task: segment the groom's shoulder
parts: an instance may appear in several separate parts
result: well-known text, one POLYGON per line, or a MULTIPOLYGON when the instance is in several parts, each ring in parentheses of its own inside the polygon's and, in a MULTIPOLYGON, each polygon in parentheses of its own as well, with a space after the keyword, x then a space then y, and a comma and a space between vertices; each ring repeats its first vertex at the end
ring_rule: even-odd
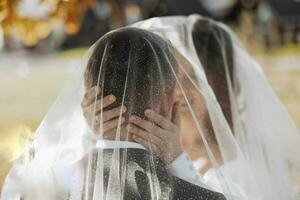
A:
POLYGON ((153 181, 149 180, 149 173, 153 177, 155 171, 155 176, 157 179, 155 184, 158 184, 164 196, 169 196, 169 199, 177 200, 184 199, 199 199, 222 200, 226 199, 223 194, 206 189, 171 175, 167 169, 166 165, 155 155, 144 149, 130 148, 125 149, 97 149, 90 153, 90 155, 86 157, 81 161, 83 164, 83 168, 87 167, 89 162, 93 166, 98 164, 98 159, 102 159, 101 163, 103 163, 104 177, 109 177, 108 174, 110 174, 117 163, 121 170, 123 171, 122 176, 126 177, 125 192, 127 197, 133 197, 132 188, 130 187, 135 186, 134 191, 138 191, 138 196, 145 197, 141 199, 147 199, 151 194, 150 188, 152 188, 154 183, 153 181))

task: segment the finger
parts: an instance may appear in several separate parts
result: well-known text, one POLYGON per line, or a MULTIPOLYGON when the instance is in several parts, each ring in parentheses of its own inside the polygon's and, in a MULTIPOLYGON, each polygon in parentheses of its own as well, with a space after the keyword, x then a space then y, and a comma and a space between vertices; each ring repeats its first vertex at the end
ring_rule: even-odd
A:
POLYGON ((119 128, 115 128, 105 132, 103 136, 104 139, 115 140, 116 140, 117 133, 118 134, 120 134, 120 138, 121 140, 125 140, 128 139, 129 134, 127 130, 125 125, 123 125, 118 129, 119 128), (121 132, 118 132, 119 131, 121 132))
POLYGON ((84 109, 84 112, 85 116, 91 116, 89 115, 93 116, 101 110, 110 105, 114 102, 115 102, 116 98, 114 95, 110 95, 106 96, 102 99, 97 100, 96 102, 90 105, 84 109))
POLYGON ((158 146, 153 143, 150 142, 138 136, 134 135, 133 136, 133 140, 140 144, 150 151, 159 156, 161 152, 158 146))
MULTIPOLYGON (((124 106, 120 106, 118 107, 104 112, 102 118, 103 116, 103 122, 105 122, 117 117, 118 116, 119 116, 125 113, 126 111, 126 107, 124 106)), ((95 117, 97 118, 95 119, 96 123, 99 123, 100 121, 101 113, 95 117)))
POLYGON ((151 133, 161 132, 161 128, 160 128, 153 123, 154 122, 147 121, 137 116, 131 116, 129 121, 134 124, 142 128, 151 133))
POLYGON ((104 133, 112 129, 117 128, 118 128, 120 122, 121 126, 125 121, 125 118, 123 117, 122 116, 121 121, 117 118, 113 120, 103 123, 100 123, 102 122, 96 124, 96 122, 93 126, 93 131, 96 133, 100 133, 98 132, 103 131, 103 133, 104 133), (102 126, 102 130, 101 131, 101 126, 102 126))
POLYGON ((169 120, 161 115, 150 109, 147 109, 145 112, 145 114, 147 118, 155 123, 164 129, 168 130, 172 130, 170 129, 174 128, 174 124, 169 120))
POLYGON ((163 146, 164 142, 163 142, 162 138, 161 138, 146 131, 145 131, 142 129, 136 126, 131 124, 129 128, 129 132, 133 135, 135 135, 141 137, 146 140, 150 141, 156 144, 162 148, 163 148, 163 146))
POLYGON ((119 118, 114 119, 110 121, 104 123, 103 126, 103 131, 104 133, 109 130, 112 129, 116 128, 120 125, 121 125, 125 122, 125 118, 123 116, 120 121, 119 118))
POLYGON ((128 134, 129 134, 127 130, 126 131, 126 126, 124 124, 119 128, 121 129, 115 128, 114 128, 103 133, 102 138, 100 134, 95 134, 93 135, 93 139, 96 140, 102 139, 115 140, 116 138, 116 134, 117 136, 118 131, 120 131, 120 139, 122 140, 126 140, 128 138, 128 134))
POLYGON ((87 90, 81 103, 82 108, 83 107, 86 107, 90 105, 95 99, 98 94, 99 94, 101 90, 99 86, 95 86, 93 87, 88 90, 87 90))
POLYGON ((172 116, 172 122, 179 127, 180 127, 181 117, 181 104, 178 100, 174 105, 173 107, 172 116))

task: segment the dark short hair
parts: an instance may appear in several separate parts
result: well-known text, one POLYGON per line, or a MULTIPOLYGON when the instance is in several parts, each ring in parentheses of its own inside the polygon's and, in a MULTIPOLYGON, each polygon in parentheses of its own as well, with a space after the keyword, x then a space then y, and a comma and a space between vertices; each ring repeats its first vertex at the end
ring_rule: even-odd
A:
POLYGON ((123 28, 116 31, 109 33, 104 36, 95 44, 94 49, 89 59, 85 72, 85 83, 86 87, 92 87, 96 85, 102 86, 103 90, 101 95, 105 96, 111 94, 115 95, 117 99, 115 103, 108 108, 117 107, 115 106, 121 105, 123 96, 125 105, 132 114, 143 116, 144 110, 153 106, 164 93, 174 89, 176 83, 176 79, 174 74, 177 70, 177 63, 172 53, 172 49, 168 43, 157 35, 147 31, 134 28, 123 28))

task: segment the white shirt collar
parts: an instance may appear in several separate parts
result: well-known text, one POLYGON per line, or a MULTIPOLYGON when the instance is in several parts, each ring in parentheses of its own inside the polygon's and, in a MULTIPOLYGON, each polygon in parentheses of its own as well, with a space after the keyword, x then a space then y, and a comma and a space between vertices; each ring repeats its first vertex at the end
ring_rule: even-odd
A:
POLYGON ((128 141, 124 141, 108 140, 98 140, 96 144, 96 147, 104 149, 122 148, 131 148, 144 149, 145 151, 145 148, 141 145, 137 143, 128 141))

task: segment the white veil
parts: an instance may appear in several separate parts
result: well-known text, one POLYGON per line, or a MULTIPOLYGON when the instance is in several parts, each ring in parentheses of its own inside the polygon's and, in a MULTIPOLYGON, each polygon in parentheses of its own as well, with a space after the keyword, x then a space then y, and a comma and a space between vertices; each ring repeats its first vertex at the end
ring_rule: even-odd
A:
MULTIPOLYGON (((216 48, 220 48, 224 65, 225 74, 223 74, 228 88, 230 103, 230 118, 234 135, 252 171, 255 175, 253 183, 257 186, 255 193, 247 187, 243 189, 249 199, 292 199, 296 198, 294 193, 289 175, 289 163, 299 170, 300 166, 299 153, 300 135, 293 121, 282 104, 274 93, 267 81, 260 66, 248 55, 235 36, 224 24, 196 15, 192 15, 188 17, 169 17, 155 18, 134 24, 133 26, 150 30, 154 30, 159 32, 163 35, 181 52, 196 65, 192 65, 203 70, 205 64, 201 57, 197 57, 197 48, 193 37, 197 35, 196 30, 203 35, 208 34, 219 44, 216 48), (232 53, 227 52, 227 43, 231 43, 232 53), (197 22, 199 31, 195 29, 197 22), (225 40, 229 35, 229 40, 225 40), (232 63, 227 59, 232 59, 232 63)), ((214 49, 209 49, 208 44, 202 43, 203 47, 202 53, 213 54, 214 49)), ((231 172, 237 169, 232 166, 231 172)), ((211 57, 207 56, 211 59, 221 59, 211 57)))
MULTIPOLYGON (((230 89, 234 119, 234 132, 238 138, 237 142, 211 86, 208 83, 204 69, 194 47, 191 33, 194 23, 202 17, 192 16, 190 17, 156 18, 137 23, 130 28, 119 29, 108 33, 97 41, 90 49, 71 79, 61 93, 37 130, 33 146, 35 153, 34 159, 27 163, 16 163, 10 172, 4 185, 2 199, 11 199, 10 195, 15 194, 21 197, 27 196, 31 199, 55 199, 68 198, 70 187, 69 183, 74 181, 66 171, 73 167, 86 158, 90 164, 96 147, 97 161, 92 171, 96 170, 93 182, 86 181, 86 187, 93 186, 94 197, 84 194, 85 199, 108 199, 123 197, 126 174, 123 170, 120 155, 130 157, 129 153, 113 148, 112 159, 109 163, 110 169, 107 188, 103 187, 104 176, 104 169, 103 152, 92 138, 94 134, 84 117, 81 105, 85 92, 87 67, 94 67, 99 71, 91 73, 98 77, 93 85, 97 85, 105 91, 105 84, 112 84, 107 88, 117 92, 120 86, 125 91, 119 95, 121 100, 118 105, 128 107, 126 119, 131 115, 139 113, 144 104, 151 108, 160 95, 164 96, 164 92, 175 89, 177 93, 185 104, 187 115, 191 118, 191 123, 198 134, 210 168, 203 177, 209 189, 223 193, 227 199, 279 199, 276 194, 262 186, 259 181, 264 180, 264 176, 272 170, 264 171, 256 176, 258 170, 264 166, 266 162, 260 161, 262 167, 258 169, 254 168, 251 155, 254 140, 247 138, 249 130, 257 129, 256 122, 249 118, 246 123, 240 115, 239 101, 235 101, 237 92, 235 88, 230 89), (138 71, 127 71, 125 76, 121 76, 124 70, 134 69, 138 71), (140 67, 147 70, 141 74, 140 67), (106 190, 106 198, 102 196, 106 190), (241 137, 237 132, 241 130, 241 137)), ((155 154, 150 154, 150 172, 151 199, 161 199, 161 195, 166 185, 161 184, 156 165, 155 154)), ((252 66, 252 61, 235 41, 234 50, 241 55, 235 62, 237 66, 242 56, 250 62, 242 62, 241 67, 237 70, 235 80, 245 84, 238 79, 244 76, 250 77, 248 70, 256 77, 257 72, 261 77, 261 72, 252 66)), ((248 90, 252 91, 252 85, 239 85, 239 93, 253 97, 248 90)), ((122 117, 122 112, 118 117, 118 127, 115 133, 115 142, 120 140, 122 117)), ((289 187, 276 188, 282 197, 287 197, 289 187)), ((100 117, 100 143, 104 136, 103 129, 104 120, 100 117)), ((266 130, 265 123, 260 122, 263 129, 253 134, 254 138, 266 130)), ((286 172, 285 165, 278 160, 278 170, 286 172)), ((287 186, 288 180, 281 178, 282 182, 275 186, 287 186)), ((100 114, 96 110, 98 105, 94 103, 94 114, 100 114)), ((258 115, 254 113, 245 115, 254 118, 258 115)), ((101 91, 99 99, 108 94, 101 91)), ((194 196, 195 200, 205 198, 200 196, 194 196)), ((275 176, 270 176, 265 180, 270 181, 275 176)), ((105 112, 101 110, 100 116, 105 112)), ((78 195, 76 199, 82 199, 78 195)), ((96 121, 94 117, 92 124, 96 121)), ((282 137, 281 131, 278 135, 282 137)), ((272 174, 279 175, 277 172, 272 174)))

